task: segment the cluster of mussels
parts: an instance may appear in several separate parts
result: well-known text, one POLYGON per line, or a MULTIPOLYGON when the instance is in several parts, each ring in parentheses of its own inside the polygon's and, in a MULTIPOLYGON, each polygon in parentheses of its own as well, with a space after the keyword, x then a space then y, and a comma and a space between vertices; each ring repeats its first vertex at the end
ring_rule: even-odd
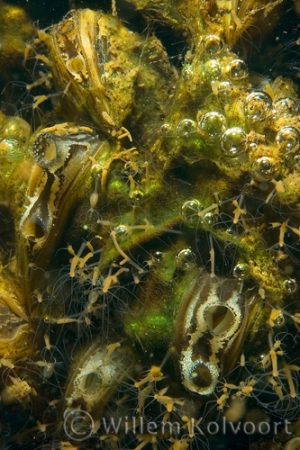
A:
MULTIPOLYGON (((134 32, 118 18, 115 3, 111 14, 85 9, 72 10, 57 24, 39 32, 25 50, 25 64, 33 60, 35 80, 25 88, 33 98, 33 111, 50 102, 40 126, 34 130, 19 116, 0 115, 0 225, 0 363, 1 413, 0 446, 4 449, 70 449, 137 450, 236 449, 295 450, 300 448, 300 348, 299 344, 300 316, 300 103, 292 81, 281 76, 273 80, 249 73, 246 62, 232 50, 244 35, 250 40, 262 23, 268 32, 285 5, 283 0, 208 1, 194 0, 184 1, 130 0, 150 24, 160 22, 184 37, 188 49, 180 68, 173 66, 162 44, 149 29, 145 36, 134 32)), ((0 3, 1 11, 15 12, 0 3)))

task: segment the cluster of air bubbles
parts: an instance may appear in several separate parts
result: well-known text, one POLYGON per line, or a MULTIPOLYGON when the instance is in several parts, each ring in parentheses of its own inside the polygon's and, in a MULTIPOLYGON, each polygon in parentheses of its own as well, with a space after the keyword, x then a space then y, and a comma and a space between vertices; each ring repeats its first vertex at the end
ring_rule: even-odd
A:
POLYGON ((285 126, 277 133, 276 138, 276 143, 280 149, 289 153, 293 153, 297 151, 299 149, 300 145, 300 136, 298 131, 295 127, 285 126))
POLYGON ((234 127, 226 130, 221 139, 221 147, 225 155, 231 157, 236 157, 241 153, 245 151, 246 141, 246 134, 244 130, 238 127, 234 127))
POLYGON ((189 138, 194 136, 197 132, 197 125, 196 121, 193 120, 188 118, 184 118, 178 122, 177 126, 174 131, 174 126, 170 123, 166 122, 161 125, 160 130, 161 135, 166 138, 178 137, 183 138, 189 138))
POLYGON ((253 171, 253 175, 256 180, 264 182, 264 181, 268 181, 272 180, 275 176, 277 171, 277 166, 275 162, 274 158, 268 156, 264 156, 259 158, 254 162, 252 167, 253 171))
POLYGON ((179 269, 183 270, 192 269, 196 267, 196 259, 195 255, 191 249, 189 248, 185 248, 180 251, 176 256, 176 265, 179 269))
POLYGON ((214 141, 220 139, 221 135, 226 131, 226 121, 225 117, 221 114, 217 112, 208 112, 202 116, 199 122, 198 121, 198 126, 202 135, 209 141, 214 141))
POLYGON ((217 223, 219 219, 219 217, 216 211, 210 211, 204 212, 203 207, 197 199, 192 199, 183 203, 181 209, 181 213, 184 224, 188 226, 195 227, 197 226, 199 222, 208 226, 211 226, 217 223))
POLYGON ((271 97, 267 94, 263 92, 253 92, 247 96, 246 101, 245 108, 245 112, 248 119, 253 122, 257 122, 265 120, 268 115, 272 109, 272 101, 271 97))
POLYGON ((248 71, 246 63, 243 60, 239 59, 235 59, 230 62, 229 63, 226 68, 226 73, 227 71, 228 75, 232 81, 240 81, 245 79, 248 75, 248 71))

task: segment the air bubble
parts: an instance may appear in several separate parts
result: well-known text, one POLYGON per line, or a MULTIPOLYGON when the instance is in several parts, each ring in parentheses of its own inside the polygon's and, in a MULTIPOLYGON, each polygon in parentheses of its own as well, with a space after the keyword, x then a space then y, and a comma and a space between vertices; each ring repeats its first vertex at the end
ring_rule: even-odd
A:
POLYGON ((212 83, 212 88, 214 95, 217 95, 219 99, 224 101, 228 99, 228 97, 230 97, 232 93, 233 87, 231 82, 227 81, 220 82, 216 81, 217 82, 212 83))
POLYGON ((198 217, 198 213, 203 209, 200 203, 197 199, 192 199, 188 201, 187 201, 183 204, 181 208, 181 212, 184 222, 191 225, 195 225, 197 224, 199 219, 198 217))
POLYGON ((161 134, 165 137, 172 137, 174 134, 173 128, 171 124, 169 123, 165 123, 161 125, 160 130, 161 134))
POLYGON ((284 450, 299 450, 300 446, 300 439, 299 437, 295 437, 293 438, 287 442, 284 448, 284 450))
POLYGON ((262 121, 266 118, 272 107, 272 100, 269 95, 263 92, 253 92, 246 98, 246 102, 245 111, 248 119, 254 122, 262 121))
POLYGON ((205 213, 202 219, 202 223, 204 223, 210 226, 217 223, 218 221, 218 215, 211 212, 205 213))
POLYGON ((221 135, 225 132, 226 128, 226 121, 225 117, 221 114, 217 112, 208 112, 202 116, 199 122, 198 121, 198 126, 202 134, 210 140, 215 140, 219 139, 221 135))
POLYGON ((197 129, 197 125, 195 121, 190 119, 182 119, 178 124, 177 128, 177 132, 180 137, 184 137, 186 138, 191 136, 194 135, 197 129))
POLYGON ((209 35, 203 40, 203 44, 205 51, 211 55, 218 54, 222 51, 224 45, 222 40, 216 35, 209 35))
POLYGON ((247 264, 245 263, 239 263, 234 267, 233 272, 233 277, 241 281, 242 280, 243 280, 247 277, 249 273, 249 269, 247 264))
POLYGON ((282 151, 292 152, 292 153, 298 150, 300 146, 300 136, 298 131, 296 128, 285 126, 287 127, 284 127, 277 133, 276 138, 276 143, 282 151))
POLYGON ((285 323, 285 319, 283 314, 281 312, 273 321, 275 327, 282 327, 285 323))
POLYGON ((288 279, 283 282, 283 287, 287 293, 292 294, 296 292, 297 288, 297 284, 295 280, 293 279, 288 279))
POLYGON ((223 135, 221 139, 221 147, 223 151, 226 156, 234 157, 238 155, 245 150, 246 133, 241 128, 236 127, 228 129, 223 135))
POLYGON ((176 259, 176 264, 178 268, 186 270, 187 269, 191 269, 195 267, 196 267, 196 259, 194 254, 191 249, 187 248, 182 250, 177 254, 176 259))
POLYGON ((5 126, 2 128, 1 133, 2 138, 16 139, 19 141, 24 142, 29 138, 31 130, 30 131, 30 126, 26 121, 19 117, 7 117, 6 119, 5 126))
POLYGON ((293 116, 297 115, 299 108, 297 102, 292 98, 287 97, 279 100, 274 103, 275 113, 277 118, 279 118, 293 116))
POLYGON ((93 179, 95 179, 99 178, 99 176, 102 172, 102 166, 99 164, 93 164, 93 166, 91 168, 91 175, 93 179))
POLYGON ((273 178, 274 178, 276 171, 276 165, 272 157, 270 157, 265 156, 260 158, 255 162, 253 164, 253 175, 256 180, 261 181, 269 181, 273 178))
POLYGON ((239 59, 235 59, 230 62, 227 66, 227 71, 229 76, 233 81, 237 81, 245 79, 248 75, 248 70, 246 65, 244 61, 239 59))
POLYGON ((225 229, 227 230, 225 231, 227 235, 232 236, 234 236, 234 232, 232 228, 227 228, 229 229, 225 229))
POLYGON ((5 151, 5 157, 7 157, 11 160, 12 160, 19 157, 20 155, 20 142, 14 139, 3 139, 0 143, 0 150, 3 155, 5 151))
POLYGON ((163 252, 157 251, 153 253, 152 258, 153 263, 159 264, 162 263, 164 255, 163 252))

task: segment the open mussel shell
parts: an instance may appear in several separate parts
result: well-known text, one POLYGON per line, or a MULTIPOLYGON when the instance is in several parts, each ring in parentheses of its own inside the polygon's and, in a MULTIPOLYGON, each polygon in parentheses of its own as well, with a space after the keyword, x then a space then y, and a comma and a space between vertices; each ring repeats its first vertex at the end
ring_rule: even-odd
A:
POLYGON ((56 89, 63 92, 62 108, 66 109, 66 113, 73 121, 75 116, 90 119, 106 133, 115 135, 125 123, 132 113, 131 120, 139 121, 141 114, 139 107, 143 105, 144 111, 141 116, 158 117, 164 112, 164 102, 169 103, 169 95, 172 88, 172 84, 176 79, 176 74, 169 64, 166 54, 160 42, 153 36, 146 39, 131 31, 116 17, 87 9, 72 10, 58 25, 53 26, 46 32, 40 33, 40 38, 47 46, 49 62, 49 67, 56 89), (158 108, 158 92, 164 96, 164 100, 158 108))
POLYGON ((42 248, 47 241, 50 253, 51 246, 60 234, 69 214, 73 207, 73 202, 78 201, 78 196, 84 195, 84 189, 90 188, 90 184, 85 188, 85 178, 89 173, 93 159, 106 150, 106 144, 95 135, 90 128, 75 126, 71 124, 61 124, 43 130, 39 132, 32 145, 33 156, 36 163, 33 167, 26 196, 25 211, 20 222, 20 231, 34 252, 42 248))
MULTIPOLYGON (((107 406, 111 397, 123 381, 127 382, 140 368, 132 351, 130 348, 118 342, 107 344, 102 343, 97 339, 92 345, 74 354, 74 360, 69 372, 69 379, 67 383, 64 398, 63 414, 66 434, 71 433, 76 440, 76 429, 69 427, 69 423, 78 412, 84 415, 84 419, 90 421, 91 433, 96 432, 99 427, 103 412, 107 406)), ((81 426, 86 427, 83 419, 81 426)), ((80 430, 77 430, 79 438, 80 430)))

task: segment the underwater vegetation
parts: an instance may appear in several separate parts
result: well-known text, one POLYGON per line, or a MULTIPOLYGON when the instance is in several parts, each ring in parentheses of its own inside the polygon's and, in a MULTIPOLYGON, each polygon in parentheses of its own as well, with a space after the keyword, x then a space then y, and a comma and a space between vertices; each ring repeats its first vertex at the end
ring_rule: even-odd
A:
POLYGON ((130 0, 120 6, 113 1, 108 10, 73 1, 71 10, 59 21, 43 29, 33 26, 21 8, 0 3, 0 20, 6 24, 0 31, 1 96, 0 131, 0 448, 15 450, 91 449, 116 450, 203 449, 296 450, 300 448, 300 302, 300 105, 298 80, 274 71, 259 73, 249 68, 248 59, 266 40, 291 4, 285 1, 247 0, 130 0), (122 11, 131 11, 136 20, 122 19, 122 11), (182 50, 174 56, 172 44, 182 50))

